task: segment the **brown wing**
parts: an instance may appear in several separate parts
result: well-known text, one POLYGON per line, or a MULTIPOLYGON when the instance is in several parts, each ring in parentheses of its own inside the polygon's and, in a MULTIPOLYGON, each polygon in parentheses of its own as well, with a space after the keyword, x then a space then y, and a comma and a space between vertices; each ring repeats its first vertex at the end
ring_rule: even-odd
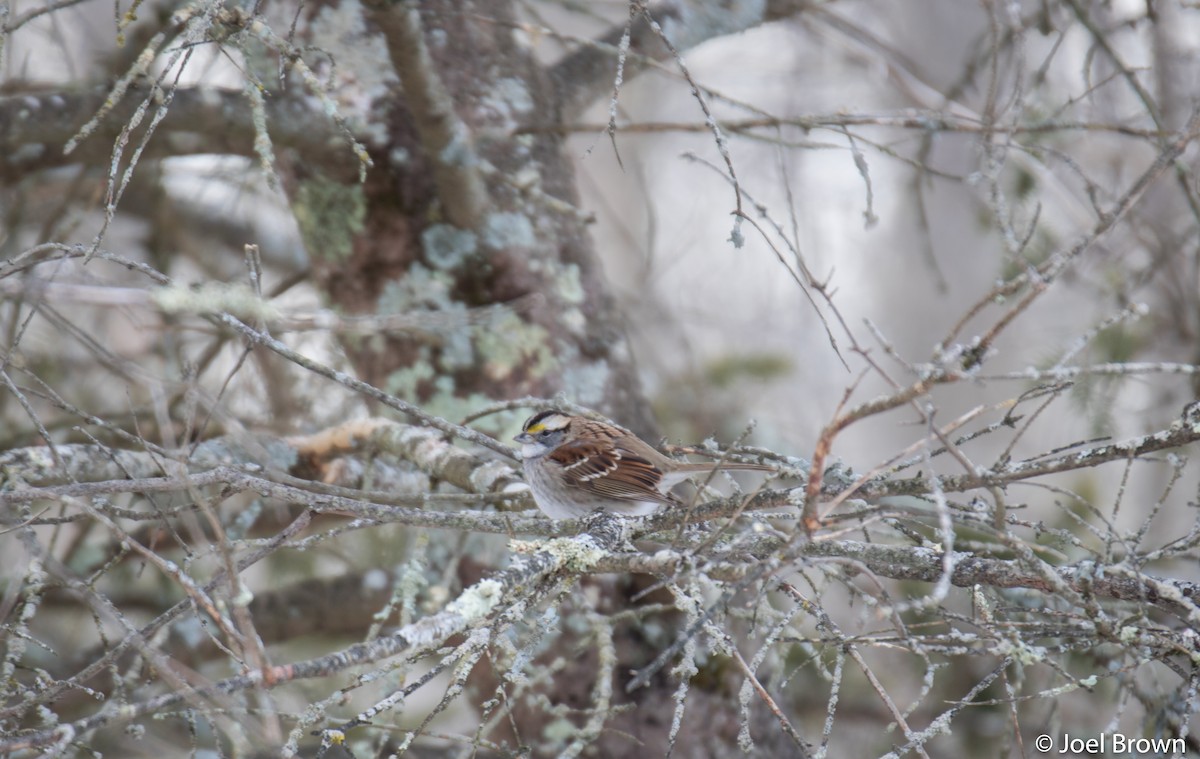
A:
POLYGON ((663 473, 648 460, 607 440, 577 440, 561 446, 547 455, 562 467, 565 481, 569 486, 579 488, 593 495, 620 500, 639 501, 652 501, 667 504, 674 503, 674 498, 659 491, 663 473))

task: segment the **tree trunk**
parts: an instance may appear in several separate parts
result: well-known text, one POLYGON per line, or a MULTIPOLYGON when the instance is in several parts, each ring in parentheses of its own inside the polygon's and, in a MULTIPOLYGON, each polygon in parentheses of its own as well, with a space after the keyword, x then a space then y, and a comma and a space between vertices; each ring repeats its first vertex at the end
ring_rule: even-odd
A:
POLYGON ((587 230, 588 214, 578 206, 573 167, 557 134, 514 136, 515 126, 556 114, 555 90, 514 23, 510 3, 488 3, 486 18, 463 0, 414 4, 372 3, 365 20, 381 31, 398 80, 363 115, 387 137, 369 148, 373 166, 365 183, 331 177, 297 161, 290 193, 306 239, 321 284, 336 307, 353 314, 436 313, 451 317, 449 329, 419 335, 379 336, 345 344, 361 378, 447 417, 460 417, 486 401, 564 393, 574 402, 595 407, 644 432, 652 429, 621 323, 606 290, 587 230), (475 309, 501 305, 469 330, 460 328, 475 309))

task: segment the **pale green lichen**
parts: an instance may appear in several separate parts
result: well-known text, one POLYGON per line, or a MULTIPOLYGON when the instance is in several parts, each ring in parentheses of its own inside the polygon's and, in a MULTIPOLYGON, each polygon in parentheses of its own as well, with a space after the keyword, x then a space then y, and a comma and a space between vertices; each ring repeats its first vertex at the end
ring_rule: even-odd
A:
POLYGON ((491 89, 481 100, 481 105, 493 112, 499 121, 499 128, 509 132, 518 125, 517 117, 533 110, 533 99, 525 83, 518 79, 509 77, 497 80, 491 89))
POLYGON ((238 592, 235 596, 231 598, 230 603, 234 606, 243 608, 248 607, 254 598, 254 594, 246 585, 239 583, 239 587, 238 592))
MULTIPOLYGON (((419 383, 428 382, 419 388, 425 393, 420 397, 422 407, 429 413, 447 419, 461 419, 494 402, 494 398, 475 392, 460 396, 453 376, 439 373, 429 360, 424 359, 419 362, 392 373, 385 388, 399 397, 416 398, 419 383)), ((511 414, 507 415, 496 414, 480 421, 476 426, 482 431, 492 434, 500 434, 510 429, 513 423, 511 414)), ((421 348, 422 353, 426 353, 429 348, 421 348)))
POLYGON ((580 269, 577 264, 565 264, 556 283, 559 295, 563 302, 572 305, 581 305, 585 299, 585 292, 582 282, 580 269))
POLYGON ((999 656, 1011 656, 1017 661, 1025 665, 1032 665, 1044 662, 1048 656, 1045 648, 1040 646, 1032 646, 1018 640, 1011 640, 998 642, 995 652, 999 656))
POLYGON ((475 363, 475 352, 470 331, 464 328, 451 330, 443 336, 441 347, 440 362, 443 368, 450 371, 472 367, 475 363))
POLYGON ((426 600, 422 605, 423 610, 427 613, 432 613, 443 605, 449 596, 449 589, 443 585, 435 585, 428 588, 426 595, 426 600))
POLYGON ((519 170, 511 177, 510 184, 515 187, 522 190, 526 190, 540 186, 541 182, 541 175, 533 165, 528 165, 519 170))
POLYGON ((423 230, 421 241, 426 262, 435 269, 448 270, 458 268, 477 252, 477 237, 473 232, 459 228, 449 224, 435 224, 423 230))
MULTIPOLYGON (((586 335, 588 326, 586 318, 581 310, 577 308, 569 308, 561 312, 560 317, 560 322, 571 334, 582 337, 586 335)), ((616 353, 618 349, 614 347, 614 359, 616 353)))
POLYGON ((456 122, 452 128, 452 133, 449 139, 438 155, 439 161, 448 166, 469 168, 475 166, 478 162, 478 158, 472 146, 470 135, 465 126, 456 122))
POLYGON ((428 360, 420 360, 408 366, 395 370, 388 375, 385 386, 386 392, 401 398, 411 399, 416 397, 418 387, 421 383, 432 379, 435 375, 435 370, 428 360))
POLYGON ((317 258, 335 261, 345 259, 352 253, 354 237, 363 230, 366 213, 366 202, 362 188, 359 184, 347 185, 324 179, 312 179, 300 182, 292 208, 303 239, 311 255, 317 258))
POLYGON ((407 271, 402 279, 389 281, 384 287, 376 302, 376 311, 381 314, 402 313, 409 313, 416 309, 456 310, 465 307, 450 298, 452 279, 444 272, 434 271, 419 263, 414 263, 407 271))
POLYGON ((585 537, 574 537, 572 538, 558 538, 546 542, 540 549, 555 558, 561 567, 572 572, 583 573, 588 571, 605 556, 605 551, 589 538, 585 537))
POLYGON ((507 312, 498 317, 492 327, 476 336, 476 347, 486 375, 493 380, 503 380, 521 365, 534 377, 544 376, 556 368, 557 362, 549 344, 549 334, 542 326, 526 322, 513 313, 507 312))
POLYGON ((278 310, 271 304, 260 297, 245 283, 228 284, 216 282, 207 282, 195 287, 174 285, 152 292, 152 297, 159 308, 168 313, 206 313, 227 312, 245 320, 253 321, 262 320, 269 321, 279 316, 278 310))
POLYGON ((434 381, 434 393, 422 401, 423 408, 428 412, 445 419, 460 419, 493 402, 493 398, 474 393, 461 397, 455 394, 456 386, 452 377, 443 375, 434 381))
MULTIPOLYGON (((315 49, 338 51, 337 65, 330 69, 329 93, 335 94, 342 108, 340 112, 359 135, 366 134, 372 142, 379 146, 388 140, 387 120, 381 117, 380 110, 371 111, 367 105, 386 96, 400 80, 390 62, 385 39, 376 26, 367 27, 368 14, 359 0, 344 0, 338 3, 321 5, 307 26, 308 42, 315 49)), ((334 103, 327 99, 324 104, 327 110, 334 103)))
POLYGON ((520 214, 508 212, 491 213, 486 217, 481 234, 484 245, 493 250, 500 250, 508 248, 529 248, 534 245, 535 237, 533 226, 528 217, 520 214))
POLYGON ((447 612, 460 614, 468 623, 485 616, 494 608, 501 598, 503 591, 503 584, 491 578, 480 581, 466 590, 445 608, 447 612))
POLYGON ((275 163, 275 154, 267 123, 268 119, 266 111, 263 86, 256 80, 247 77, 243 87, 250 107, 254 131, 253 150, 258 159, 263 176, 272 190, 278 190, 278 170, 275 163))
POLYGON ((563 392, 577 402, 587 406, 601 406, 605 398, 605 393, 610 376, 610 369, 606 362, 597 361, 595 362, 580 362, 565 369, 562 374, 562 384, 563 392))
POLYGON ((529 90, 522 79, 511 77, 506 77, 498 80, 494 83, 492 91, 494 96, 497 96, 510 106, 517 113, 529 113, 533 108, 533 100, 529 90))
POLYGON ((546 725, 543 729, 543 738, 552 744, 560 744, 565 743, 575 737, 579 732, 579 728, 564 717, 559 717, 546 725))

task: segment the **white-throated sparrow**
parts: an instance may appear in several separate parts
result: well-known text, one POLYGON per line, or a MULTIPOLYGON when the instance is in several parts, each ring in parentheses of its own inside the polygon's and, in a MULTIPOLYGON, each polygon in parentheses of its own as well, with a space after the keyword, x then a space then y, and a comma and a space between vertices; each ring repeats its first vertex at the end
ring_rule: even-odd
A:
POLYGON ((552 519, 579 518, 598 508, 633 517, 650 514, 661 505, 679 505, 680 501, 670 493, 670 488, 687 478, 709 473, 716 469, 774 471, 768 466, 737 463, 686 463, 670 459, 629 432, 610 424, 554 411, 544 411, 528 419, 515 440, 520 443, 526 478, 538 507, 552 519))

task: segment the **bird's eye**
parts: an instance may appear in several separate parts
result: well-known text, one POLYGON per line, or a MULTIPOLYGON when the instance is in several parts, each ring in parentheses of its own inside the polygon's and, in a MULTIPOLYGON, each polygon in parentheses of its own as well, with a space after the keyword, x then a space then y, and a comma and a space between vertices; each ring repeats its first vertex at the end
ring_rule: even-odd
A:
POLYGON ((543 438, 544 439, 549 437, 552 431, 545 429, 538 433, 539 438, 543 438))

